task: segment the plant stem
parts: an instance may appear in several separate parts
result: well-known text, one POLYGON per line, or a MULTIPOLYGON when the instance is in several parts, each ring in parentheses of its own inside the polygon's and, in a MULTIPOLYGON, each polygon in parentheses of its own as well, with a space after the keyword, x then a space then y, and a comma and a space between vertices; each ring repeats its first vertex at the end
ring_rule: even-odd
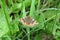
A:
POLYGON ((28 36, 28 40, 30 40, 30 28, 28 27, 26 28, 28 36))

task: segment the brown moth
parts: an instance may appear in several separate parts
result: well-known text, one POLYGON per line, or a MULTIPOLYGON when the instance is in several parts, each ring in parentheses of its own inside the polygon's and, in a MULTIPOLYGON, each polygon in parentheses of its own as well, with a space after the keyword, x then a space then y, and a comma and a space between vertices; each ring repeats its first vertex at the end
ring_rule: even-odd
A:
POLYGON ((34 20, 34 19, 29 16, 27 16, 25 17, 20 19, 20 22, 25 26, 27 26, 32 27, 37 25, 38 23, 38 22, 34 20))

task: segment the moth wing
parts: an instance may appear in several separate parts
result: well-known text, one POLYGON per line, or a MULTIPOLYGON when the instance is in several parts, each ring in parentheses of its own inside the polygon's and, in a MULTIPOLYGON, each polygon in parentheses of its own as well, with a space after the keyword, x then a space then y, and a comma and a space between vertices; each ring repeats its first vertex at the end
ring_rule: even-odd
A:
POLYGON ((32 22, 34 22, 29 24, 31 28, 32 27, 38 25, 38 22, 33 19, 32 18, 32 22))

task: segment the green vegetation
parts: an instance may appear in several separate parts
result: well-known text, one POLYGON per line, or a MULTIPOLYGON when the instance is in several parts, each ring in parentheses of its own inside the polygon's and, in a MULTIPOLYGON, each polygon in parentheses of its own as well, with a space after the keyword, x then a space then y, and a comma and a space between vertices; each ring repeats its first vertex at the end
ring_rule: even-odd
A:
POLYGON ((60 40, 60 0, 0 0, 0 40, 60 40), (39 23, 38 25, 34 26, 31 28, 29 26, 25 26, 19 21, 22 17, 23 18, 27 16, 29 16, 39 23))

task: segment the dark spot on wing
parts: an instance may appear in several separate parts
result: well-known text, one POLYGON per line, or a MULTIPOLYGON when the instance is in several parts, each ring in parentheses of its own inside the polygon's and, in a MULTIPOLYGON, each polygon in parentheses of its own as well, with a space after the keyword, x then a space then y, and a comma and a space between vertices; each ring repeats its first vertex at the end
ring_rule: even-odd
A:
POLYGON ((26 16, 24 20, 27 25, 28 23, 28 25, 32 22, 32 18, 30 16, 26 16))

